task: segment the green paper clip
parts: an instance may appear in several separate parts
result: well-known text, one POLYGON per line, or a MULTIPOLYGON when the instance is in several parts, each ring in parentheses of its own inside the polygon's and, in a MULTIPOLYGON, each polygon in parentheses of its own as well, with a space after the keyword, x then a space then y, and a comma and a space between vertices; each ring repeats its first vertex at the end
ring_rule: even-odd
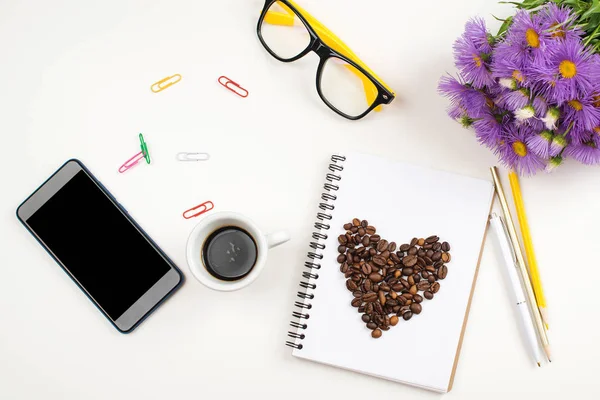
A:
POLYGON ((141 150, 148 165, 149 163, 150 165, 151 161, 147 145, 142 134, 142 133, 139 134, 140 144, 141 150))

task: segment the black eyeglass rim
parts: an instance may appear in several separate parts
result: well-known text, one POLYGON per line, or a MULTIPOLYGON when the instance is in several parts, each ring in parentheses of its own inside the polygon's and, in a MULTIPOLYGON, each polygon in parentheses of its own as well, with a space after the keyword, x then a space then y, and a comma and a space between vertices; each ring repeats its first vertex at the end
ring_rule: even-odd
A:
POLYGON ((350 120, 358 120, 363 118, 378 106, 389 104, 394 100, 395 96, 367 71, 361 66, 352 60, 336 51, 323 42, 312 27, 300 12, 291 4, 286 0, 266 0, 265 5, 258 21, 257 30, 257 34, 260 41, 263 46, 273 57, 282 62, 293 62, 303 57, 310 52, 313 51, 319 56, 320 60, 317 70, 316 83, 316 87, 320 98, 328 107, 341 116, 350 120), (365 75, 376 86, 378 93, 376 98, 366 111, 357 116, 348 115, 331 104, 323 94, 321 88, 321 80, 325 63, 331 58, 338 58, 348 63, 365 75), (262 35, 261 29, 263 21, 270 7, 277 1, 281 2, 291 9, 302 22, 308 31, 311 39, 308 45, 304 50, 294 57, 287 59, 282 58, 272 51, 266 43, 262 35))

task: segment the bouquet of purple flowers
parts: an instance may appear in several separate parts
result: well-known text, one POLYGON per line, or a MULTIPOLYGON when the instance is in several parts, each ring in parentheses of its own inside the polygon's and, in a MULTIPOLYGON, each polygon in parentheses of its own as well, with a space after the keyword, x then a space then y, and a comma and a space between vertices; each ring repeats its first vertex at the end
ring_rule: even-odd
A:
POLYGON ((479 18, 470 20, 463 35, 454 44, 455 61, 459 72, 457 79, 451 76, 442 77, 438 90, 450 99, 449 115, 467 127, 473 129, 479 142, 493 151, 505 166, 523 175, 531 175, 540 170, 550 171, 559 166, 569 157, 587 165, 600 164, 600 49, 600 5, 598 0, 556 0, 552 1, 528 0, 517 5, 519 12, 505 21, 497 37, 489 33, 483 20, 479 18))

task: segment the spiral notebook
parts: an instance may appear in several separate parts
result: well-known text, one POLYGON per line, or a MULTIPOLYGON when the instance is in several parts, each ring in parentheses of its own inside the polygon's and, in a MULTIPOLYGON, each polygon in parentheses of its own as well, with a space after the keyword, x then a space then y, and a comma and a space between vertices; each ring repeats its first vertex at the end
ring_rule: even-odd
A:
POLYGON ((367 155, 353 154, 346 156, 334 155, 327 175, 312 240, 300 283, 301 287, 293 314, 292 331, 287 345, 293 348, 293 356, 438 392, 448 392, 452 386, 473 293, 494 193, 493 184, 488 181, 395 162, 367 155), (414 237, 423 238, 434 235, 451 244, 451 262, 447 265, 448 273, 434 299, 422 301, 422 312, 407 321, 402 320, 375 340, 356 308, 350 305, 354 295, 346 288, 346 280, 338 262, 338 236, 345 233, 343 226, 355 218, 364 219, 376 228, 381 237, 398 244, 409 243, 414 237))

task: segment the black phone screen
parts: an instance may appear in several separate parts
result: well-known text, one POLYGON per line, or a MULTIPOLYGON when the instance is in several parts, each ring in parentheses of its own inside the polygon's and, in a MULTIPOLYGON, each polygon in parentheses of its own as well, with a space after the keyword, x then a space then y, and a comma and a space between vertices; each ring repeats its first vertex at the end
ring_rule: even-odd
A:
POLYGON ((171 266, 150 242, 114 203, 85 171, 81 170, 72 177, 62 188, 26 220, 27 224, 88 293, 113 320, 117 319, 170 270, 171 266))

